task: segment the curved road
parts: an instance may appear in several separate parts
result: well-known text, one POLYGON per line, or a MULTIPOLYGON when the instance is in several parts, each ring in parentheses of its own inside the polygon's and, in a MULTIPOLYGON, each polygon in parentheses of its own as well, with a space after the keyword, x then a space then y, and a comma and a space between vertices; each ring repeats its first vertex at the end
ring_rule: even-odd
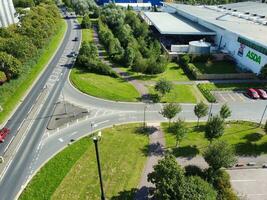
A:
MULTIPOLYGON (((0 199, 5 200, 16 199, 26 184, 38 169, 42 165, 52 156, 66 146, 71 139, 77 139, 100 129, 117 124, 132 122, 140 122, 144 121, 144 110, 145 104, 141 103, 128 103, 107 101, 86 95, 75 89, 67 80, 69 73, 72 60, 66 56, 72 51, 77 51, 79 47, 79 42, 74 43, 72 40, 75 36, 81 37, 81 32, 73 22, 73 20, 67 20, 68 25, 68 29, 63 42, 57 53, 50 64, 42 77, 29 94, 38 96, 41 90, 45 85, 49 85, 49 77, 57 65, 60 65, 62 60, 69 64, 62 67, 61 76, 52 86, 48 87, 49 93, 41 108, 37 117, 33 122, 27 134, 20 147, 1 180, 0 187, 0 199), (55 131, 46 132, 46 127, 49 117, 53 112, 54 106, 57 102, 62 91, 62 88, 66 100, 76 105, 86 108, 92 112, 89 118, 79 121, 55 131)), ((266 104, 264 101, 255 103, 251 102, 245 103, 230 103, 229 105, 232 111, 232 115, 231 119, 240 120, 259 121, 266 104)), ((159 113, 162 107, 162 104, 152 104, 147 105, 145 121, 162 121, 166 120, 159 113)), ((182 104, 183 111, 177 116, 189 121, 195 121, 196 119, 193 112, 194 104, 182 104)), ((217 113, 221 105, 217 104, 212 104, 212 113, 217 113)))

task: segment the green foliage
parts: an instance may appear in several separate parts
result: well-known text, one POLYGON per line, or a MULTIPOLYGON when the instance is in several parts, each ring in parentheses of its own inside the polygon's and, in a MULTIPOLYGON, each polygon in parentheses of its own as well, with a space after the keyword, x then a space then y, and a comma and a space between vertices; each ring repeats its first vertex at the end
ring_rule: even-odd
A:
POLYGON ((0 85, 1 85, 8 80, 7 79, 7 78, 4 72, 0 71, 0 85))
POLYGON ((35 5, 34 0, 13 0, 14 6, 16 7, 20 7, 24 8, 31 7, 35 5))
POLYGON ((186 177, 184 171, 178 164, 175 157, 171 155, 166 155, 163 159, 158 162, 158 164, 153 167, 154 171, 148 174, 148 181, 155 184, 156 188, 154 194, 155 199, 174 200, 174 199, 185 200, 215 200, 217 195, 215 190, 213 189, 211 185, 199 177, 193 176, 186 177))
POLYGON ((168 103, 170 104, 165 104, 163 107, 162 111, 160 112, 162 115, 164 117, 168 119, 169 119, 169 127, 170 125, 171 119, 173 119, 176 115, 182 111, 182 109, 180 105, 178 104, 172 103, 168 103))
POLYGON ((264 130, 267 135, 267 119, 264 126, 264 130))
POLYGON ((172 82, 169 81, 165 79, 160 79, 160 80, 156 82, 155 89, 157 91, 162 95, 160 96, 163 96, 168 93, 170 92, 173 87, 173 86, 172 82))
POLYGON ((231 167, 236 161, 235 152, 232 146, 227 143, 223 141, 217 141, 212 144, 209 145, 209 146, 204 153, 204 155, 203 155, 205 160, 214 171, 216 171, 223 167, 228 168, 226 167, 231 167))
POLYGON ((194 112, 198 119, 197 125, 197 127, 199 123, 199 119, 203 117, 207 116, 208 112, 208 106, 204 103, 201 101, 201 102, 197 104, 194 108, 194 112))
POLYGON ((189 65, 187 64, 189 64, 191 60, 189 55, 187 54, 185 54, 179 57, 179 61, 180 65, 184 66, 185 67, 189 65))
POLYGON ((210 88, 208 86, 210 85, 204 84, 198 84, 197 86, 203 95, 209 102, 214 103, 216 102, 216 98, 215 97, 211 92, 210 88))
POLYGON ((83 29, 87 29, 91 28, 91 22, 90 18, 88 14, 86 14, 83 18, 81 25, 81 26, 83 29))
POLYGON ((82 15, 86 15, 84 14, 89 13, 90 15, 91 16, 95 18, 96 16, 97 18, 99 14, 99 10, 97 5, 94 0, 63 0, 63 1, 68 8, 68 10, 74 10, 76 14, 82 15))
POLYGON ((186 135, 188 132, 189 131, 187 127, 185 122, 183 120, 179 119, 173 123, 172 122, 171 131, 175 136, 176 138, 176 148, 178 145, 182 140, 182 139, 186 137, 186 135))
POLYGON ((231 111, 227 104, 225 104, 221 107, 220 112, 220 117, 224 119, 229 118, 231 115, 231 111))
POLYGON ((218 115, 210 117, 205 127, 205 137, 211 142, 213 139, 218 138, 222 136, 224 132, 224 120, 219 116, 218 115))
POLYGON ((133 48, 130 46, 128 46, 125 51, 124 60, 124 62, 126 66, 131 67, 133 64, 135 57, 135 52, 134 48, 133 48))
POLYGON ((16 78, 21 72, 22 71, 22 67, 21 62, 11 55, 4 52, 0 52, 0 61, 1 67, 0 65, 0 70, 4 72, 8 80, 12 78, 16 78))
POLYGON ((114 77, 117 77, 117 75, 111 68, 111 67, 101 62, 98 56, 98 53, 97 48, 95 44, 90 42, 83 42, 79 52, 79 54, 76 61, 76 65, 80 67, 84 68, 90 72, 97 73, 97 74, 106 75, 114 77))
POLYGON ((262 78, 266 79, 267 77, 267 64, 266 64, 261 68, 260 72, 259 77, 262 78))

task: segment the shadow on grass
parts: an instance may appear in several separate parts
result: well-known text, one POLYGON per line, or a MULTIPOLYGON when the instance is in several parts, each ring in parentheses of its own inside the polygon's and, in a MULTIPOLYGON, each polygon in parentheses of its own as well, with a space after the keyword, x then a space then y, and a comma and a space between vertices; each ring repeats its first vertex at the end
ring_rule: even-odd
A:
POLYGON ((266 142, 262 144, 255 144, 251 142, 246 142, 244 143, 239 143, 235 145, 235 148, 237 155, 242 156, 258 156, 264 153, 265 155, 267 152, 267 142, 266 142))
POLYGON ((136 192, 139 190, 135 188, 130 189, 132 190, 127 190, 119 192, 119 194, 110 198, 110 200, 126 200, 135 199, 134 196, 135 198, 136 192))
POLYGON ((255 142, 260 140, 263 136, 262 134, 255 132, 256 133, 252 133, 247 135, 243 137, 245 139, 249 142, 255 142))
POLYGON ((183 146, 185 147, 181 147, 173 148, 173 155, 176 157, 194 157, 198 154, 200 153, 198 148, 195 146, 183 146))
POLYGON ((196 132, 205 132, 205 129, 206 125, 204 124, 200 124, 197 126, 192 127, 192 130, 196 132))

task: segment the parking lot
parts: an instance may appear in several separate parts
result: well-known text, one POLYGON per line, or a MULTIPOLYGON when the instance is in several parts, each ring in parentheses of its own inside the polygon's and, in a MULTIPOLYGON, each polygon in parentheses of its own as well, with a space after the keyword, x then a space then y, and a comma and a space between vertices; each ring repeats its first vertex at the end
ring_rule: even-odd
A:
POLYGON ((267 103, 267 100, 259 99, 256 100, 249 97, 248 97, 244 91, 214 91, 212 92, 215 97, 217 101, 217 102, 221 103, 234 102, 249 102, 266 101, 267 103))
POLYGON ((242 200, 243 199, 250 200, 267 200, 267 169, 237 169, 233 170, 227 170, 231 177, 231 183, 234 189, 238 192, 238 196, 240 196, 242 200))

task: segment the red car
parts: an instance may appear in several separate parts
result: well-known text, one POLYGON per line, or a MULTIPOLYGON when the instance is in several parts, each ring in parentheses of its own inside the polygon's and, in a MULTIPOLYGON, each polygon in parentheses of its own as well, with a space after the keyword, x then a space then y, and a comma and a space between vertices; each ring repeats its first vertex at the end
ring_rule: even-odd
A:
POLYGON ((265 90, 261 89, 256 89, 256 91, 260 97, 260 98, 265 99, 267 99, 267 94, 265 90))
POLYGON ((0 142, 4 142, 4 141, 6 137, 10 132, 10 129, 6 128, 4 128, 0 130, 0 142))
POLYGON ((248 96, 249 96, 254 99, 259 99, 260 97, 258 93, 257 93, 255 89, 251 88, 249 88, 247 92, 248 96))

